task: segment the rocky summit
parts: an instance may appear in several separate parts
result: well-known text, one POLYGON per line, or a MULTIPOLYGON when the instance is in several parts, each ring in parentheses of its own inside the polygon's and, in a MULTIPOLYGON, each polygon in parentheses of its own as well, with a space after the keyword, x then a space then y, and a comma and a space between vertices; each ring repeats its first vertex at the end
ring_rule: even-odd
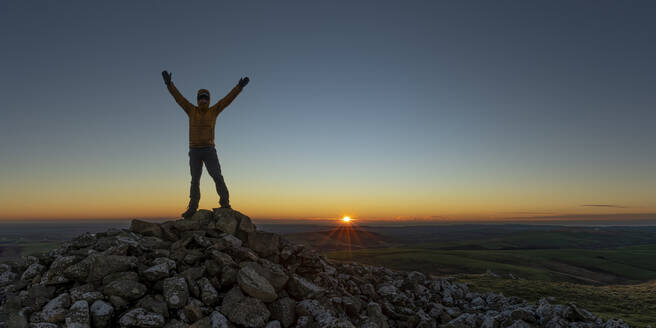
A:
POLYGON ((604 320, 573 304, 550 304, 545 298, 533 305, 519 298, 490 293, 479 293, 468 290, 466 285, 416 272, 402 272, 380 267, 349 263, 332 263, 311 248, 291 243, 277 234, 259 231, 245 214, 229 209, 200 210, 189 219, 156 223, 133 220, 129 229, 83 234, 42 255, 24 257, 16 261, 0 264, 0 327, 31 327, 35 328, 66 327, 190 327, 194 328, 245 327, 364 327, 368 328, 485 327, 629 327, 620 320, 604 320))

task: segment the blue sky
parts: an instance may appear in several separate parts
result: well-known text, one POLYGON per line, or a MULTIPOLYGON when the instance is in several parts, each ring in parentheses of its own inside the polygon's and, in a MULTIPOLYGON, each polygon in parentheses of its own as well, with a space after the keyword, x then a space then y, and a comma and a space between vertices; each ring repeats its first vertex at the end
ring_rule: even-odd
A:
MULTIPOLYGON (((116 217, 176 215, 186 204, 189 180, 187 118, 165 89, 159 72, 169 70, 182 93, 192 100, 198 88, 208 88, 215 101, 228 92, 242 76, 250 76, 251 83, 217 120, 215 142, 233 201, 244 211, 263 217, 304 217, 342 215, 381 217, 481 216, 498 217, 517 211, 586 214, 620 209, 582 206, 586 204, 622 205, 627 212, 654 212, 656 145, 655 113, 656 47, 654 43, 656 6, 653 2, 583 1, 457 1, 213 2, 120 1, 96 2, 3 1, 0 7, 2 120, 0 124, 0 204, 5 210, 0 217, 86 217, 95 209, 116 217)), ((212 182, 205 171, 202 182, 203 206, 217 206, 212 182)))

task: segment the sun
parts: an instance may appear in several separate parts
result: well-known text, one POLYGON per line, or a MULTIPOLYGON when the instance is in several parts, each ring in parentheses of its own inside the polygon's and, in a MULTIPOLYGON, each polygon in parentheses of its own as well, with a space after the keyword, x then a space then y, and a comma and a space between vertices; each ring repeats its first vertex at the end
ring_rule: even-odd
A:
POLYGON ((348 216, 344 216, 342 219, 343 222, 350 222, 351 220, 352 219, 348 216))

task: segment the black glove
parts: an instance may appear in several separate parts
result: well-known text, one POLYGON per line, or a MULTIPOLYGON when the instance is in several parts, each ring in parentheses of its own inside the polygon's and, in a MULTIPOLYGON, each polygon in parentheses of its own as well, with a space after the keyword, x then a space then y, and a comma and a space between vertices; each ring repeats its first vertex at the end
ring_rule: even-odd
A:
POLYGON ((164 81, 167 86, 169 86, 171 82, 172 73, 166 72, 168 71, 163 71, 162 74, 164 81))
POLYGON ((243 88, 244 87, 248 84, 250 80, 249 79, 248 77, 245 77, 240 79, 238 85, 243 88))

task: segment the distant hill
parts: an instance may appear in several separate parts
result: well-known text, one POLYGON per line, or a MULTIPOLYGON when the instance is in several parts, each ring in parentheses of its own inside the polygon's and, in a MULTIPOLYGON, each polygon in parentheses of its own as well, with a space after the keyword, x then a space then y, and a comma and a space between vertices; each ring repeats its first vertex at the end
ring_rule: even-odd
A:
POLYGON ((391 247, 392 243, 391 238, 380 234, 356 227, 344 225, 333 228, 334 229, 313 232, 293 233, 284 234, 286 238, 296 243, 310 245, 323 251, 334 250, 343 250, 369 248, 391 247))

